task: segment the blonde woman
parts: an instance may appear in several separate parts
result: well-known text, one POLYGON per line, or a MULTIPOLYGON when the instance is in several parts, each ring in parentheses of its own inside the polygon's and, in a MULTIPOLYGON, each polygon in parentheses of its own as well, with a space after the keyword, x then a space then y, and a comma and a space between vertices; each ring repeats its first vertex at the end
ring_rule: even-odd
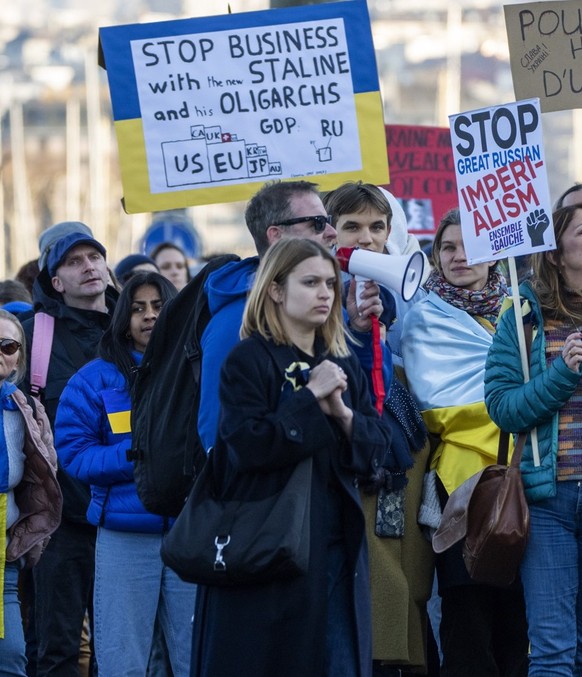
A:
POLYGON ((295 677, 299 676, 370 677, 372 666, 370 639, 370 596, 364 519, 355 477, 373 473, 389 442, 389 432, 371 405, 366 378, 347 345, 342 321, 340 272, 333 256, 324 247, 310 240, 281 239, 264 256, 246 306, 241 332, 242 342, 233 349, 222 368, 220 387, 221 412, 217 445, 211 457, 223 486, 232 486, 242 474, 254 474, 261 492, 280 486, 299 461, 312 456, 313 462, 311 495, 310 560, 307 574, 287 581, 232 588, 200 588, 197 606, 192 672, 196 676, 235 675, 239 677, 295 677))
POLYGON ((59 525, 61 516, 62 496, 56 477, 57 463, 50 426, 42 405, 36 404, 34 413, 23 393, 14 385, 23 379, 26 368, 26 351, 24 333, 18 319, 7 311, 0 309, 0 533, 4 537, 0 539, 0 580, 2 584, 0 600, 0 674, 26 677, 25 644, 18 592, 19 571, 24 567, 30 568, 38 561, 49 538, 59 525))

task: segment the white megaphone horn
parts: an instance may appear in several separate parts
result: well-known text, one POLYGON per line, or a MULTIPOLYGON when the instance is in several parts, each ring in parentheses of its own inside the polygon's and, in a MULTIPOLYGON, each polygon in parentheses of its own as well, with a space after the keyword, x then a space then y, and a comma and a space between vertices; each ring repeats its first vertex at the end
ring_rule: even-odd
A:
POLYGON ((357 280, 371 280, 397 291, 402 297, 404 301, 410 300, 416 292, 421 283, 424 267, 424 257, 419 250, 410 255, 401 256, 382 254, 358 248, 341 247, 336 252, 336 257, 342 270, 355 276, 357 280))

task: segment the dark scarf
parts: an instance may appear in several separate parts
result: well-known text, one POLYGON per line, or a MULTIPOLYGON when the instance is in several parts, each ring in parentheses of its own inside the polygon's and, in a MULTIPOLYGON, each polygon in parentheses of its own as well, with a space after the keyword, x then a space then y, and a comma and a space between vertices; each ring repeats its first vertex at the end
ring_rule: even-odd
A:
POLYGON ((480 290, 471 290, 452 285, 434 268, 424 286, 428 291, 432 291, 449 304, 468 313, 469 315, 482 317, 495 326, 502 303, 508 292, 504 277, 496 271, 490 271, 486 285, 480 290))
POLYGON ((406 470, 412 467, 415 462, 411 454, 420 451, 423 447, 427 438, 427 430, 416 403, 408 391, 398 380, 394 377, 387 402, 385 402, 383 416, 389 424, 392 431, 392 438, 390 448, 383 465, 391 473, 391 490, 397 490, 406 485, 406 470))

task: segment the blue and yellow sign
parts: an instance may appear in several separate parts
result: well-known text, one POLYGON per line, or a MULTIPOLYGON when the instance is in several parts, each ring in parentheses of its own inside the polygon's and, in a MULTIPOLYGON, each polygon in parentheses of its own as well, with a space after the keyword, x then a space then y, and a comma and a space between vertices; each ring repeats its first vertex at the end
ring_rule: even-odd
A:
POLYGON ((351 1, 174 21, 100 28, 100 62, 107 70, 120 158, 126 211, 132 213, 248 199, 266 180, 303 178, 317 182, 323 190, 332 189, 345 180, 362 180, 378 184, 389 182, 382 102, 366 1, 351 1))

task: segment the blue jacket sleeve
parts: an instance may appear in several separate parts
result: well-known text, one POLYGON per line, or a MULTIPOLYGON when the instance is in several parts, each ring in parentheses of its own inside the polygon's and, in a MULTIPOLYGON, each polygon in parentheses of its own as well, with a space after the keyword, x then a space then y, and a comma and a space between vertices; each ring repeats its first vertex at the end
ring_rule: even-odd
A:
POLYGON ((485 385, 485 401, 489 414, 494 422, 503 430, 515 433, 527 431, 551 419, 568 400, 576 388, 581 376, 569 370, 561 356, 554 359, 547 369, 541 368, 546 356, 542 354, 542 344, 543 332, 540 331, 533 341, 531 349, 531 379, 525 384, 521 364, 514 313, 512 309, 503 313, 486 360, 485 385))
POLYGON ((218 427, 220 405, 219 400, 219 385, 221 368, 230 351, 239 341, 239 335, 246 298, 241 298, 231 304, 211 319, 201 338, 202 358, 200 393, 200 403, 198 415, 198 431, 203 447, 207 450, 215 444, 218 427))
POLYGON ((86 371, 82 369, 70 379, 61 396, 55 423, 55 441, 58 457, 64 469, 71 475, 88 484, 99 486, 108 486, 115 483, 133 481, 133 464, 126 459, 126 452, 131 446, 131 435, 112 435, 101 396, 86 375, 86 371))

